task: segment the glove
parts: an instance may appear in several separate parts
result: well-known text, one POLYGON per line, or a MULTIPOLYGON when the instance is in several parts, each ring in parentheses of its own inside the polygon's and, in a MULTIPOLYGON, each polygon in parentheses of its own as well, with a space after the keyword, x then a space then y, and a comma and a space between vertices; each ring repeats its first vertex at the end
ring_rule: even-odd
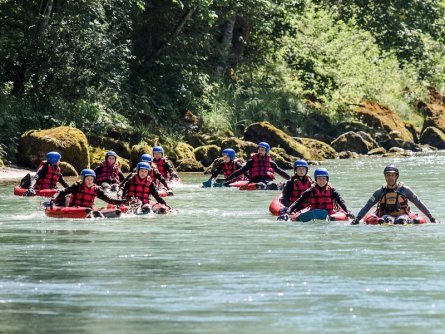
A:
POLYGON ((439 223, 441 222, 437 220, 433 217, 431 217, 429 218, 431 223, 439 223))
POLYGON ((354 220, 355 219, 355 215, 350 211, 348 211, 346 215, 347 215, 347 217, 354 220))
POLYGON ((230 186, 230 182, 224 182, 223 185, 225 187, 229 187, 230 186))
POLYGON ((172 189, 167 189, 167 196, 173 196, 174 195, 172 189))
POLYGON ((284 214, 283 214, 277 217, 277 221, 288 221, 289 217, 287 213, 286 213, 284 214))
POLYGON ((35 190, 33 188, 29 188, 24 194, 24 196, 35 196, 36 194, 35 190))
POLYGON ((289 208, 286 207, 284 207, 279 210, 279 215, 283 215, 287 213, 287 209, 289 208))
POLYGON ((351 225, 355 225, 359 224, 359 219, 355 218, 351 221, 350 225, 351 223, 351 225))

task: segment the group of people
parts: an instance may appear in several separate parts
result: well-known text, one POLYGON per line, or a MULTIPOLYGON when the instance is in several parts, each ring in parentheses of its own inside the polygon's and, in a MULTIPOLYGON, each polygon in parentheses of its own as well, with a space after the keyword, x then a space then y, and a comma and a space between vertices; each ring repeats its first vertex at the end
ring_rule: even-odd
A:
MULTIPOLYGON (((374 193, 356 217, 348 209, 344 200, 338 191, 329 183, 329 171, 325 168, 316 168, 313 181, 308 174, 309 166, 305 160, 298 160, 294 162, 293 176, 289 175, 272 160, 270 154, 270 145, 265 142, 259 142, 257 150, 246 163, 236 157, 236 151, 230 148, 222 150, 223 160, 214 169, 209 181, 214 181, 218 175, 223 174, 225 186, 229 186, 234 182, 245 180, 256 185, 257 189, 280 189, 275 177, 275 172, 287 180, 282 189, 280 220, 287 220, 288 215, 305 208, 326 210, 330 215, 340 209, 344 211, 354 224, 358 223, 374 205, 378 204, 376 214, 382 222, 390 222, 398 224, 410 222, 408 201, 412 202, 433 223, 438 222, 426 206, 409 187, 398 181, 400 171, 393 165, 385 166, 384 173, 386 183, 374 193)), ((95 170, 85 168, 81 173, 81 180, 68 187, 59 167, 61 156, 58 152, 48 152, 46 161, 42 162, 32 180, 26 195, 35 194, 35 189, 54 189, 59 181, 64 187, 53 201, 58 205, 93 207, 96 197, 113 204, 124 204, 135 198, 141 202, 143 211, 150 211, 150 196, 154 197, 158 203, 167 205, 158 192, 156 185, 163 185, 169 195, 173 194, 166 181, 178 178, 171 164, 166 158, 162 147, 157 146, 153 148, 153 155, 143 154, 134 171, 125 178, 117 163, 117 154, 113 151, 106 152, 105 159, 95 170), (122 198, 112 198, 103 190, 109 188, 122 189, 122 198), (71 195, 67 204, 65 197, 71 195)))
POLYGON ((26 196, 35 195, 35 190, 50 189, 55 189, 59 182, 64 188, 52 200, 58 206, 76 206, 93 208, 96 197, 109 203, 117 205, 127 204, 132 201, 138 200, 141 204, 141 211, 150 213, 150 195, 159 203, 168 206, 164 199, 158 194, 158 186, 164 186, 168 195, 173 195, 173 191, 169 186, 166 179, 170 181, 178 178, 171 164, 164 155, 164 149, 160 146, 154 146, 153 151, 153 156, 149 154, 143 154, 134 171, 125 178, 117 162, 118 155, 113 151, 106 152, 104 161, 94 169, 82 169, 81 174, 81 180, 69 186, 63 176, 60 168, 61 154, 57 152, 47 152, 46 160, 40 164, 35 175, 31 177, 26 196), (107 190, 122 192, 121 198, 113 198, 108 195, 107 190), (66 195, 70 195, 68 201, 66 195))
POLYGON ((309 165, 305 160, 297 160, 294 164, 294 175, 290 176, 272 160, 269 153, 270 145, 265 142, 260 142, 256 153, 252 154, 250 159, 244 164, 237 158, 234 149, 226 149, 222 152, 223 160, 211 175, 210 180, 214 180, 222 172, 225 179, 224 185, 228 186, 232 183, 241 179, 245 179, 252 183, 256 183, 258 189, 278 189, 278 185, 275 179, 275 172, 287 180, 283 188, 281 202, 284 206, 281 210, 278 220, 287 220, 287 216, 305 208, 326 210, 330 215, 340 209, 343 210, 350 219, 352 224, 359 224, 360 221, 374 205, 378 204, 376 214, 382 222, 400 224, 410 223, 408 200, 412 202, 432 223, 438 222, 420 199, 409 187, 398 181, 399 171, 396 166, 392 165, 385 167, 384 172, 386 183, 374 193, 365 205, 356 216, 348 209, 344 200, 338 191, 329 183, 329 171, 325 168, 317 168, 314 173, 314 180, 308 175, 309 165))

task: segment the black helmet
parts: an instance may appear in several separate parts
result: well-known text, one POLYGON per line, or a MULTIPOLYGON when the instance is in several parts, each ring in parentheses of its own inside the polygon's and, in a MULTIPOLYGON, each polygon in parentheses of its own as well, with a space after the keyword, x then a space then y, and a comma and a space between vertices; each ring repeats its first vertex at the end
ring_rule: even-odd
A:
POLYGON ((389 165, 387 166, 386 166, 384 170, 384 174, 390 173, 394 173, 398 175, 399 175, 399 171, 397 167, 394 165, 389 165))

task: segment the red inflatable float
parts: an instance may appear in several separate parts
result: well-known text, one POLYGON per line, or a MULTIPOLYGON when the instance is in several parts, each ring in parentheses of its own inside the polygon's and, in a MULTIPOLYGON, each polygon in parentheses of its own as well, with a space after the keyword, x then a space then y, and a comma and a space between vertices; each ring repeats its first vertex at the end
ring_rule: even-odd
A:
MULTIPOLYGON (((160 214, 166 214, 171 212, 171 208, 165 205, 152 201, 149 202, 149 203, 153 213, 160 214)), ((134 213, 131 207, 126 205, 121 205, 118 209, 122 211, 122 213, 134 214, 134 213)), ((112 209, 116 209, 117 207, 116 206, 112 204, 108 204, 107 208, 112 209)))
POLYGON ((49 217, 56 218, 69 218, 82 219, 95 217, 114 218, 118 218, 121 214, 121 210, 117 208, 107 208, 93 209, 86 207, 70 207, 53 206, 45 208, 45 215, 49 217))
MULTIPOLYGON (((383 221, 380 216, 377 216, 375 212, 374 213, 368 214, 363 218, 363 222, 368 225, 373 225, 388 224, 383 221)), ((409 212, 408 215, 411 220, 410 224, 425 224, 426 222, 426 218, 414 212, 409 212)))
POLYGON ((280 210, 285 207, 282 203, 281 201, 282 197, 282 194, 278 194, 272 201, 269 206, 269 210, 271 214, 275 216, 279 216, 280 214, 280 210))
MULTIPOLYGON (((32 196, 51 197, 52 197, 60 190, 56 188, 57 189, 49 189, 35 190, 35 195, 32 196)), ((14 195, 19 196, 24 196, 28 189, 22 188, 18 186, 14 187, 14 195)))

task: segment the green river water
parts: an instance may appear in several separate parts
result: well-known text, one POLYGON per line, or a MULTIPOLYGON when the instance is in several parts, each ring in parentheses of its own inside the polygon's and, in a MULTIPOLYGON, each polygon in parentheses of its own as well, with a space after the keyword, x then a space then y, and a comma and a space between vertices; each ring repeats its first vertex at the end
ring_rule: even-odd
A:
MULTIPOLYGON (((183 175, 184 185, 175 189, 175 196, 166 200, 180 211, 175 215, 123 218, 112 220, 58 220, 45 217, 39 206, 41 198, 20 198, 12 195, 12 188, 17 181, 0 183, 0 333, 330 333, 444 333, 445 319, 445 223, 410 226, 350 226, 345 224, 320 222, 302 223, 278 222, 268 212, 268 205, 277 192, 269 191, 248 192, 225 188, 201 189, 199 184, 207 178, 201 175, 183 175)), ((394 159, 387 158, 327 161, 323 166, 329 169, 333 186, 337 188, 355 214, 384 180, 382 170, 387 163, 396 163, 401 171, 401 179, 418 194, 437 218, 444 222, 445 189, 442 178, 445 174, 445 152, 394 159)))

